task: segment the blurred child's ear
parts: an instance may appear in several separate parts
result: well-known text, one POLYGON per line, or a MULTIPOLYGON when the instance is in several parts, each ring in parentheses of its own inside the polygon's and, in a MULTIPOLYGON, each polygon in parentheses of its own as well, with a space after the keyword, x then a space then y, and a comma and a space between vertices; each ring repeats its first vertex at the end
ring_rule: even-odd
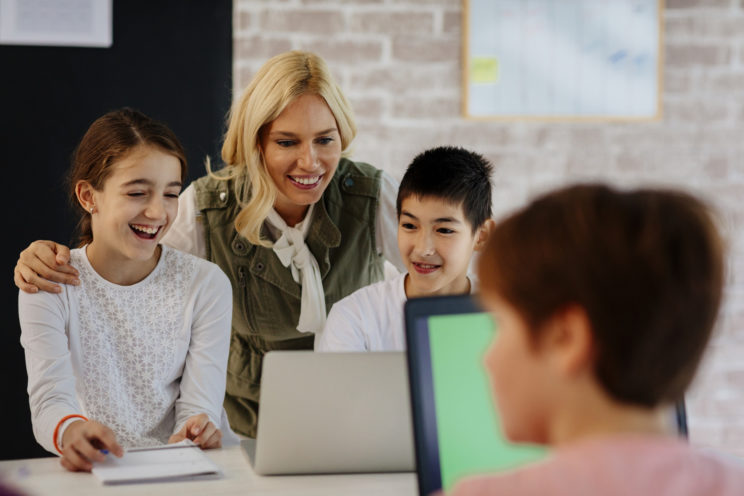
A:
POLYGON ((475 239, 474 250, 479 251, 484 248, 490 234, 494 228, 495 224, 494 220, 489 218, 476 230, 475 235, 475 239))
POLYGON ((75 194, 79 203, 84 210, 89 211, 95 206, 94 197, 93 199, 94 188, 88 181, 81 180, 76 183, 75 188, 75 194))
POLYGON ((570 305, 559 311, 548 321, 539 336, 539 346, 550 356, 550 360, 556 371, 566 376, 576 376, 584 372, 593 370, 594 352, 594 341, 590 321, 583 307, 576 305, 570 305))

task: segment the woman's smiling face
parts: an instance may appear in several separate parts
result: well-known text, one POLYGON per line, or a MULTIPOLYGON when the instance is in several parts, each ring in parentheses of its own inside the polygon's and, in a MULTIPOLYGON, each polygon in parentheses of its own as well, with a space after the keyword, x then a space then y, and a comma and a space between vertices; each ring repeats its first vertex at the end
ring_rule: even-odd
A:
POLYGON ((287 106, 275 120, 266 125, 261 134, 261 146, 264 162, 269 174, 277 188, 277 197, 274 207, 288 225, 294 225, 303 219, 309 206, 319 201, 323 193, 331 180, 340 160, 342 151, 341 140, 334 115, 323 98, 315 94, 305 94, 300 96, 287 106))

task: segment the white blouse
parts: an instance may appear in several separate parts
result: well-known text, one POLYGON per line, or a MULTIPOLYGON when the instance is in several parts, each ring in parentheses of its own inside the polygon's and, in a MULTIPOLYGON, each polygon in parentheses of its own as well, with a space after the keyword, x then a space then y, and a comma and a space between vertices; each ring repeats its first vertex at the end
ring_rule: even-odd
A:
POLYGON ((70 414, 82 414, 111 428, 124 447, 164 444, 193 415, 204 413, 228 438, 232 436, 222 405, 224 395, 231 320, 231 285, 224 273, 214 264, 164 246, 156 268, 143 280, 131 286, 120 286, 103 279, 89 263, 84 248, 71 250, 71 262, 80 272, 80 286, 63 285, 60 294, 41 292, 34 294, 19 292, 19 314, 22 331, 21 342, 25 350, 33 428, 36 439, 45 448, 54 453, 53 432, 60 419, 70 414))

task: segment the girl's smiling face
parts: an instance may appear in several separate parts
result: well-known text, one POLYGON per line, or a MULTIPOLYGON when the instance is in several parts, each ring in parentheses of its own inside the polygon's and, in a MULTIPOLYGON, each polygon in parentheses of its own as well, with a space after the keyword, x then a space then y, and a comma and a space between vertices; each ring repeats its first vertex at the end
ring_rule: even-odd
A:
POLYGON ((266 168, 276 186, 278 193, 274 208, 289 225, 294 225, 303 219, 309 206, 317 202, 332 179, 341 157, 341 140, 334 115, 323 98, 314 94, 305 94, 298 97, 284 109, 278 117, 264 128, 261 135, 261 147, 266 168))
POLYGON ((148 274, 157 262, 159 255, 156 248, 175 218, 178 210, 178 198, 181 188, 181 165, 178 158, 154 146, 140 145, 112 166, 111 172, 104 182, 101 190, 95 190, 88 183, 82 182, 77 185, 78 197, 86 210, 93 209, 91 222, 93 239, 87 250, 89 259, 98 272, 105 277, 113 271, 119 274, 131 274, 135 280, 145 267, 150 267, 140 279, 148 274))

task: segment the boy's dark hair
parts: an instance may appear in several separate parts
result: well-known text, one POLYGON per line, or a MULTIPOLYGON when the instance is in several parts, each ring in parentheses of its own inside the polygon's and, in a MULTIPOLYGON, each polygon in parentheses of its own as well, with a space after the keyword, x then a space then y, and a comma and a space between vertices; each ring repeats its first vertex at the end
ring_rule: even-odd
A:
POLYGON ((396 205, 398 218, 401 214, 401 207, 403 200, 411 196, 424 197, 436 197, 455 205, 462 204, 465 216, 473 230, 479 228, 491 215, 491 176, 493 167, 485 158, 478 154, 458 147, 443 146, 427 150, 416 156, 406 170, 399 188, 396 205))
POLYGON ((650 407, 680 399, 693 377, 715 322, 722 294, 723 274, 723 252, 721 240, 707 207, 699 200, 683 192, 646 189, 622 192, 600 185, 580 185, 559 190, 541 197, 500 223, 491 234, 480 263, 479 272, 482 291, 496 293, 520 313, 534 338, 547 320, 569 305, 579 305, 587 313, 594 339, 594 368, 599 382, 611 396, 622 402, 650 407))

